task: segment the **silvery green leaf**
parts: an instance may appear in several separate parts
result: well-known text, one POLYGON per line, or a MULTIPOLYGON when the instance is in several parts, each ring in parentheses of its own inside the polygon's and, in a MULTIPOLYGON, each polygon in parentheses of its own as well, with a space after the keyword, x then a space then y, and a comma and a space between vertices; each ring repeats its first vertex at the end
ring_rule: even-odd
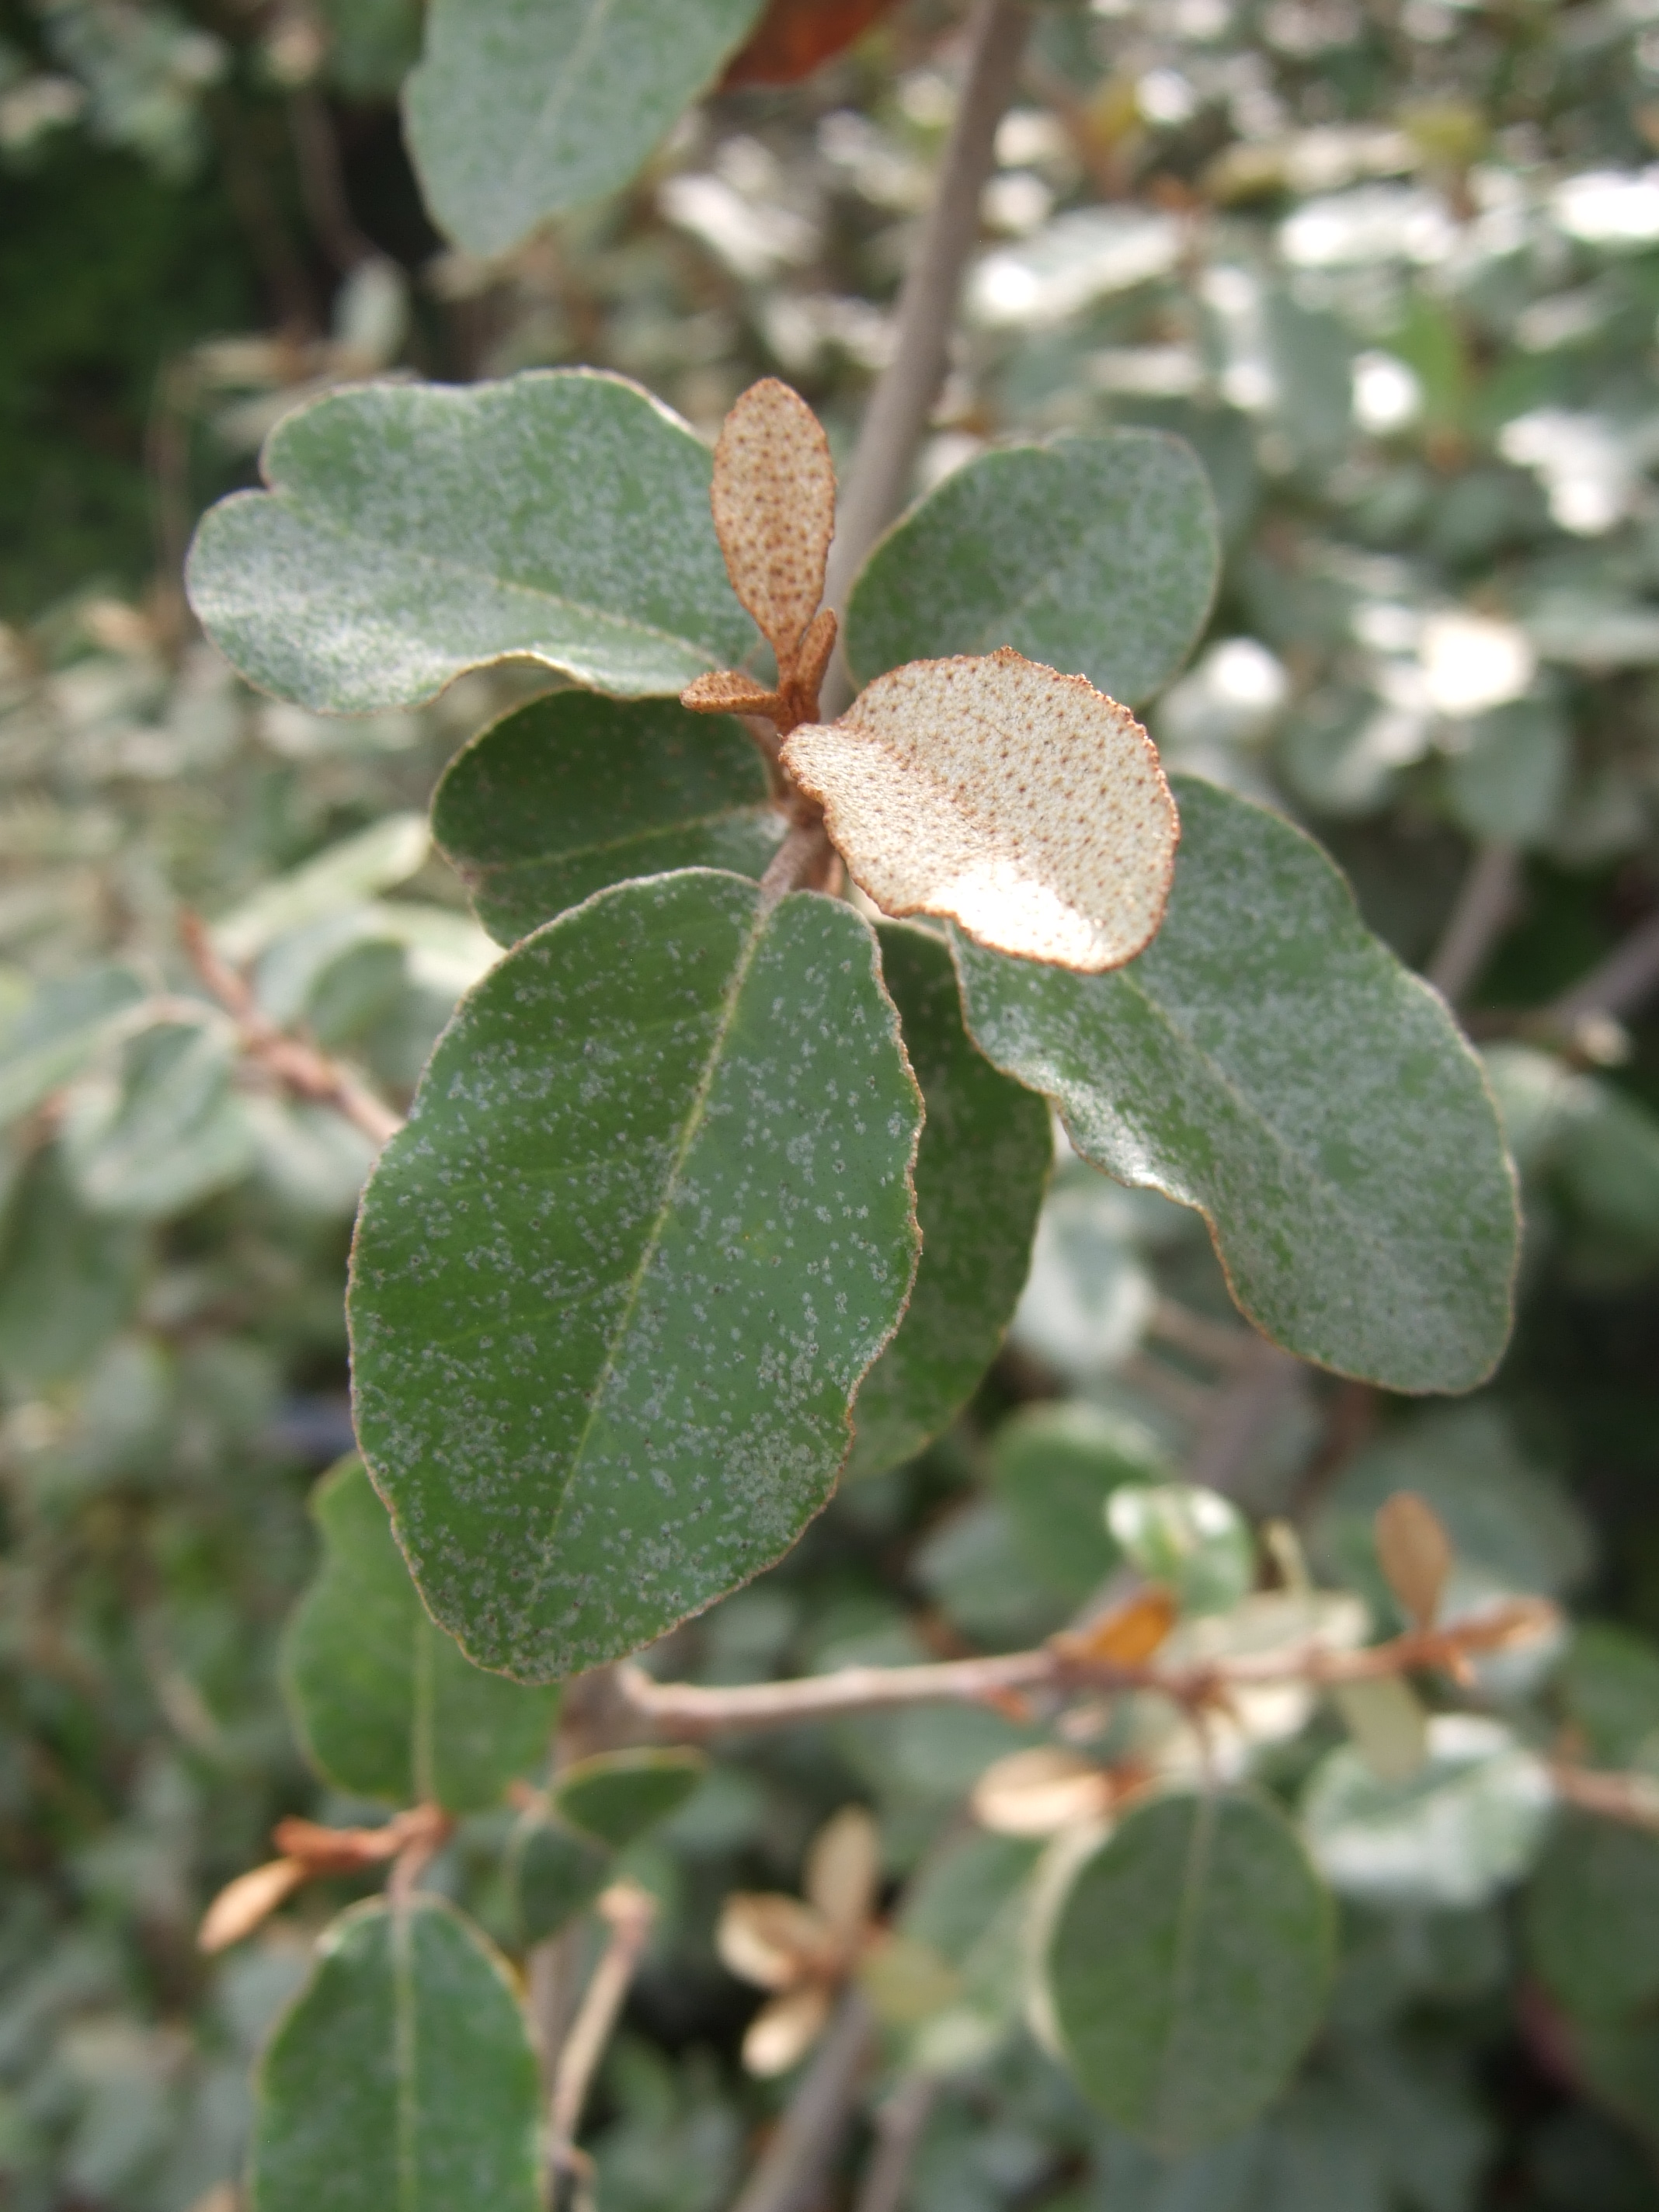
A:
POLYGON ((755 637, 726 577, 709 508, 712 456, 686 425, 635 385, 604 371, 544 370, 464 388, 389 382, 338 391, 294 410, 272 432, 261 459, 267 491, 238 493, 208 513, 192 544, 186 579, 191 603, 211 638, 258 688, 319 710, 344 714, 429 699, 466 669, 524 655, 623 696, 678 693, 700 672, 740 661, 755 637))
POLYGON ((1410 1779, 1390 1783, 1380 1779, 1351 1746, 1336 1748, 1317 1767, 1303 1796, 1302 1815, 1310 1850, 1328 1881, 1344 1895, 1375 1905, 1467 1909, 1480 1905, 1528 1874, 1542 1846, 1554 1797, 1546 1765, 1500 1723, 1477 1715, 1439 1714, 1430 1723, 1427 1759, 1410 1779))
POLYGON ((711 870, 691 870, 611 887, 523 940, 465 999, 430 1061, 406 1127, 382 1152, 360 1215, 349 1298, 358 1432, 427 1603, 478 1661, 532 1680, 562 1676, 648 1642, 776 1559, 827 1498, 851 1441, 848 1411, 859 1382, 896 1325, 908 1294, 916 1248, 911 1170, 921 1112, 868 927, 842 902, 800 893, 766 907, 755 883, 711 870))
POLYGON ((1078 1151, 1126 1182, 1151 1185, 1205 1214, 1236 1300, 1258 1327, 1303 1358, 1405 1391, 1466 1390, 1491 1370, 1508 1338, 1517 1231, 1513 1177, 1480 1069, 1441 1000, 1401 966, 1361 922, 1346 885, 1316 846, 1284 820, 1196 778, 1175 778, 1182 834, 1167 916, 1148 951, 1118 972, 1087 976, 983 951, 958 931, 952 937, 970 1031, 994 1063, 1056 1100, 1078 1151))
POLYGON ((405 110, 410 149, 429 208, 439 226, 458 244, 478 256, 505 252, 548 216, 603 196, 628 183, 682 112, 708 86, 749 30, 762 0, 677 0, 671 31, 650 0, 434 0, 428 11, 424 52, 405 89, 405 110))
POLYGON ((1201 630, 1215 588, 1220 554, 1213 502, 1202 467, 1185 442, 1157 431, 1122 430, 990 452, 955 471, 888 532, 870 556, 854 586, 847 616, 847 658, 864 684, 908 661, 1013 647, 1031 660, 1089 680, 1109 696, 1130 707, 1161 688, 1178 669, 1201 630))
POLYGON ((0 1127, 20 1118, 84 1067, 125 1015, 144 995, 143 982, 130 969, 112 963, 92 966, 41 988, 27 1001, 0 1037, 0 1127))

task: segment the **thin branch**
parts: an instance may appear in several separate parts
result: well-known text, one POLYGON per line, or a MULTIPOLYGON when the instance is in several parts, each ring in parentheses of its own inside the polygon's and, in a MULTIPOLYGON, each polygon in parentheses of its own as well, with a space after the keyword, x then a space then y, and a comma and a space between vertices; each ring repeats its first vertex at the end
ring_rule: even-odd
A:
POLYGON ((343 276, 366 260, 375 258, 377 249, 359 228, 350 209, 334 120, 325 97, 313 82, 296 87, 290 94, 288 107, 302 200, 314 235, 338 273, 343 276))
POLYGON ((1626 1772, 1588 1769, 1567 1763, 1553 1764, 1551 1772, 1559 1796, 1581 1809, 1659 1833, 1659 1778, 1641 1771, 1626 1772))
POLYGON ((1453 1006, 1458 1005, 1475 982, 1519 906, 1522 877, 1520 857, 1514 845, 1491 842, 1478 848, 1461 885, 1443 935, 1425 969, 1425 975, 1453 1006))
POLYGON ((1022 1652, 905 1667, 853 1666, 816 1676, 725 1687, 658 1682, 636 1664, 626 1662, 615 1668, 614 1686, 623 1705, 661 1735, 690 1741, 732 1730, 785 1727, 927 1703, 997 1704, 1029 1692, 1070 1693, 1091 1690, 1153 1692, 1191 1710, 1215 1705, 1232 1688, 1293 1681, 1320 1685, 1376 1679, 1431 1668, 1463 1675, 1471 1654, 1501 1649, 1556 1632, 1559 1615, 1548 1601, 1525 1598, 1441 1628, 1414 1631, 1357 1650, 1332 1649, 1313 1636, 1278 1649, 1179 1667, 1123 1662, 1099 1656, 1091 1632, 1058 1634, 1042 1647, 1022 1652))
POLYGON ((583 1928, 580 1917, 555 1936, 530 1948, 526 1962, 527 2007, 542 2066, 544 2081, 550 2100, 561 2054, 579 2008, 583 1928))
POLYGON ((297 1097, 332 1109, 357 1127, 376 1147, 382 1146, 404 1126, 404 1120, 330 1055, 276 1026, 260 1013, 246 981, 221 958, 200 919, 185 910, 179 915, 179 927, 185 946, 204 985, 236 1022, 240 1048, 297 1097))
POLYGON ((819 2042, 787 2111, 731 2212, 808 2212, 823 2193, 826 2175, 848 2122, 860 2076, 874 2045, 874 2020, 861 1993, 853 1988, 844 1995, 828 2030, 819 2042))
POLYGON ((912 2166, 938 2098, 940 2085, 935 2077, 918 2073, 906 2076, 874 2116, 877 2142, 854 2207, 854 2212, 900 2212, 912 2166))
POLYGON ((655 1900, 636 1883, 624 1880, 611 1886, 599 1899, 596 1909, 611 1928, 611 1940, 596 1968, 559 2055, 550 2100, 549 2157, 556 2197, 561 2177, 575 2176, 580 2200, 586 2193, 587 2166, 574 2142, 592 2080, 611 2035, 648 1936, 656 1911, 655 1900))
MULTIPOLYGON (((895 350, 871 395, 846 487, 838 504, 836 534, 830 550, 825 599, 839 611, 869 550, 903 501, 916 452, 947 368, 950 341, 964 266, 978 233, 980 196, 992 166, 996 129, 1013 94, 1029 21, 1025 0, 981 0, 969 32, 969 64, 935 191, 901 290, 895 317, 895 350)), ((837 651, 826 685, 822 711, 826 720, 841 711, 851 692, 843 656, 837 651)))
POLYGON ((1636 927, 1599 966, 1547 1008, 1549 1025, 1571 1031, 1596 1016, 1618 1018, 1633 1012, 1659 985, 1659 910, 1636 927))
POLYGON ((839 861, 820 816, 813 821, 792 824, 761 878, 762 905, 769 908, 795 890, 823 888, 839 861))

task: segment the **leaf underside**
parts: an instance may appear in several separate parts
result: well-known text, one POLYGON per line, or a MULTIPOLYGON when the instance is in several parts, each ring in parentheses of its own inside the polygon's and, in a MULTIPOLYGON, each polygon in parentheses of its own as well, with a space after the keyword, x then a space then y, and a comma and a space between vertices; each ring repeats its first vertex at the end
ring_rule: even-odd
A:
POLYGON ((1196 777, 1173 779, 1184 830, 1166 920, 1149 951, 1118 973, 1088 977, 999 957, 952 933, 970 1031, 994 1063, 1056 1100, 1079 1152, 1127 1184, 1151 1186, 1204 1212, 1238 1305, 1260 1328, 1304 1358, 1405 1392, 1468 1390, 1490 1372, 1507 1339, 1518 1228, 1513 1180, 1492 1101, 1476 1062, 1442 1001, 1364 929, 1343 878, 1312 842, 1282 819, 1196 777))
POLYGON ((605 372, 557 369, 462 388, 389 382, 334 392, 295 410, 273 430, 261 459, 268 491, 234 494, 203 519, 186 568, 190 599, 209 635, 252 684, 321 712, 355 713, 429 699, 465 669, 517 655, 537 659, 597 688, 630 696, 676 694, 702 670, 738 661, 754 640, 726 580, 708 509, 712 459, 692 431, 636 385, 605 372))
POLYGON ((375 1900, 349 1909, 325 1933, 311 1978, 277 2028, 259 2073, 250 2177, 252 2212, 360 2212, 370 2205, 394 2212, 453 2212, 459 2205, 488 2205, 492 2212, 538 2212, 541 2199, 537 2153, 540 2099, 536 2059, 503 1964, 475 1928, 446 1903, 423 1894, 399 1911, 375 1900))
POLYGON ((856 1432, 848 1476, 876 1474, 910 1458, 945 1427, 969 1399, 997 1352, 1024 1283, 1053 1148, 1045 1103, 992 1067, 966 1035, 948 947, 935 933, 900 922, 878 926, 884 980, 899 1011, 906 1048, 921 1089, 927 1114, 914 1175, 923 1249, 908 1307, 897 1331, 861 1385, 854 1409, 856 1432))
POLYGON ((465 1000, 430 1061, 407 1127, 387 1146, 363 1200, 349 1292, 358 1435, 428 1605, 480 1663, 540 1681, 585 1668, 647 1643, 781 1555, 827 1498, 849 1443, 848 1404, 904 1310, 917 1249, 910 1177, 921 1111, 867 926, 842 902, 798 893, 763 912, 756 884, 714 871, 691 870, 609 889, 524 941, 465 1000))
POLYGON ((1245 2126, 1286 2081, 1318 2027, 1332 1964, 1330 1904, 1290 1825, 1267 1804, 1249 1797, 1170 1796, 1133 1810, 1075 1876, 1052 1929, 1045 1972, 1055 2027, 1080 2087, 1110 2120, 1170 2155, 1188 2154, 1245 2126))
POLYGON ((623 702, 573 690, 531 702, 483 731, 457 755, 438 785, 433 805, 433 836, 468 885, 479 920, 500 944, 507 945, 610 884, 684 867, 708 866, 758 878, 787 826, 771 803, 761 757, 740 726, 730 718, 694 714, 671 701, 623 702))

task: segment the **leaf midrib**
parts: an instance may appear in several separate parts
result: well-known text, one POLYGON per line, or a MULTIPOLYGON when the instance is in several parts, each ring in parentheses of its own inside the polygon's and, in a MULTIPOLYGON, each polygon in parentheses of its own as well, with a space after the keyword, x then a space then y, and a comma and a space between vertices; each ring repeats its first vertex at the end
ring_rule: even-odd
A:
POLYGON ((1391 1244, 1379 1241, 1368 1216, 1356 1212, 1342 1186, 1334 1181, 1293 1146, 1257 1102, 1232 1077, 1144 984, 1132 977, 1127 968, 1116 971, 1119 979, 1176 1042, 1186 1048, 1212 1078, 1238 1113, 1266 1133, 1278 1154, 1313 1188, 1328 1194, 1334 1211, 1349 1226, 1359 1243, 1377 1257, 1393 1250, 1391 1244))
POLYGON ((645 1281, 658 1253, 680 1188, 682 1176, 694 1143, 706 1119, 709 1098, 736 1018, 738 1003, 761 942, 777 912, 777 907, 762 908, 757 900, 726 993, 720 1016, 686 1117, 684 1130, 664 1182, 663 1194, 628 1284, 626 1302, 616 1324, 592 1391, 586 1417, 569 1454, 568 1477, 550 1523, 538 1549, 544 1570, 555 1553, 567 1510, 581 1472, 584 1455, 635 1313, 645 1281))
POLYGON ((1182 2037, 1182 2024, 1200 1948, 1198 1929, 1202 1913, 1204 1890, 1219 1818, 1219 1805, 1213 1795, 1207 1792, 1196 1801, 1192 1833, 1187 1852, 1176 1923, 1176 1954, 1170 1986, 1170 2023, 1161 2051, 1156 2112, 1158 2132, 1162 2137, 1168 2126, 1170 2107, 1179 2100, 1174 2058, 1182 2037))

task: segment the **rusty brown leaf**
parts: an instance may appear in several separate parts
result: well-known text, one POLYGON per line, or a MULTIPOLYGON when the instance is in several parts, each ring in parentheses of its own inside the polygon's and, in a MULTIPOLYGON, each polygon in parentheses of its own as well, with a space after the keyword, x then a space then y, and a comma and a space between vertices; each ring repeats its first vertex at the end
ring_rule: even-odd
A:
POLYGON ((727 414, 716 446, 711 499, 715 526, 734 591, 774 648, 784 682, 793 674, 804 637, 819 607, 835 516, 836 480, 827 439, 813 412, 793 389, 769 377, 748 388, 727 414))
POLYGON ((799 81, 847 47, 895 3, 895 0, 772 0, 750 38, 729 64, 723 83, 726 88, 748 85, 781 85, 799 81))
POLYGON ((1427 1630, 1434 1625, 1452 1561, 1452 1545, 1442 1522, 1425 1498, 1414 1492, 1401 1490, 1388 1498, 1375 1515, 1374 1533, 1378 1561, 1390 1587, 1407 1615, 1419 1629, 1427 1630))
POLYGON ((1176 813, 1151 740, 1128 711, 1079 677, 1063 676, 1006 647, 988 655, 909 663, 872 682, 837 723, 797 727, 783 749, 784 767, 825 810, 829 833, 860 887, 889 915, 926 914, 955 920, 975 942, 997 951, 1093 974, 1121 965, 1144 949, 1156 931, 1167 902, 1178 834, 1176 813))

